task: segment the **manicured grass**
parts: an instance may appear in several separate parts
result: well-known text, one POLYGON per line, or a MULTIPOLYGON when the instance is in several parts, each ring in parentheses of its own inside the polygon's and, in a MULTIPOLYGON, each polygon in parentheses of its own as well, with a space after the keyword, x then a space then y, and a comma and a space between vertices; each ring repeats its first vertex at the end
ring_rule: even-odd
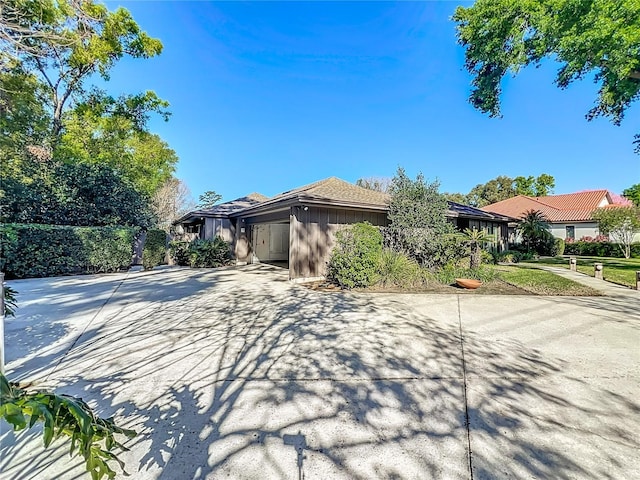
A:
POLYGON ((554 274, 534 267, 516 266, 507 266, 501 265, 494 267, 503 281, 529 292, 540 295, 577 296, 594 296, 601 295, 601 293, 591 288, 554 274))
MULTIPOLYGON (((640 259, 630 259, 618 258, 577 256, 577 270, 582 273, 592 276, 594 275, 594 263, 603 263, 603 278, 608 281, 630 287, 635 288, 636 271, 640 271, 640 259)), ((525 263, 541 264, 559 266, 569 269, 569 261, 568 257, 547 257, 536 260, 530 260, 525 263)))

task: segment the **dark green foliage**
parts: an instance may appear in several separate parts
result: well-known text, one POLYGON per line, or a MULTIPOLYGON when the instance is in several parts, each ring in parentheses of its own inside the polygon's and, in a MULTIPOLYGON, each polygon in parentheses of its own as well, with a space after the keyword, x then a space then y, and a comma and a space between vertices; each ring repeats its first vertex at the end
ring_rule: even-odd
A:
POLYGON ((130 267, 133 242, 137 229, 129 227, 85 227, 14 224, 0 225, 0 239, 1 245, 0 266, 6 273, 9 278, 41 277, 72 274, 111 272, 130 267))
POLYGON ((161 265, 165 259, 167 248, 167 244, 166 239, 167 235, 164 230, 156 229, 152 229, 146 232, 145 243, 143 249, 143 255, 142 262, 145 270, 149 270, 156 266, 161 265))
POLYGON ((117 449, 127 451, 126 447, 116 440, 116 435, 123 435, 131 439, 138 434, 134 431, 119 427, 112 418, 103 419, 96 415, 82 399, 66 395, 58 395, 52 392, 44 391, 29 392, 20 388, 14 383, 8 381, 4 375, 0 374, 0 417, 12 425, 15 431, 31 428, 37 423, 43 423, 43 440, 45 448, 49 446, 53 440, 66 436, 71 440, 70 455, 77 453, 84 457, 87 469, 93 480, 98 480, 106 477, 110 479, 115 478, 115 472, 109 465, 108 461, 116 461, 124 470, 124 463, 112 452, 117 449))
POLYGON ((173 260, 177 265, 184 266, 190 266, 189 255, 189 247, 190 243, 185 241, 171 241, 169 244, 169 249, 170 255, 173 260))
MULTIPOLYGON (((632 202, 636 207, 640 207, 640 183, 631 186, 623 191, 623 196, 632 202)), ((640 149, 640 135, 638 144, 640 149)))
POLYGON ((548 244, 552 241, 553 237, 550 232, 550 228, 547 217, 541 211, 535 210, 527 210, 524 214, 519 223, 517 228, 523 239, 524 243, 529 251, 534 251, 539 252, 548 250, 548 244))
MULTIPOLYGON (((598 242, 576 241, 565 245, 564 255, 588 256, 603 257, 624 258, 623 251, 618 244, 607 242, 598 242)), ((630 258, 640 258, 640 243, 635 243, 630 245, 630 258)))
POLYGON ((561 88, 566 88, 574 81, 589 78, 596 82, 599 88, 595 105, 586 115, 588 120, 601 116, 609 117, 615 125, 620 124, 627 109, 640 98, 640 68, 638 52, 640 41, 640 11, 637 0, 540 0, 530 1, 508 0, 479 0, 469 7, 458 7, 452 19, 456 23, 458 41, 465 49, 465 67, 473 76, 470 101, 474 107, 492 116, 500 116, 500 96, 502 92, 502 79, 509 74, 515 75, 526 66, 537 65, 544 59, 552 59, 560 64, 555 82, 561 88))
POLYGON ((62 225, 95 226, 114 225, 147 226, 151 225, 151 216, 147 200, 125 179, 119 173, 109 166, 93 164, 67 164, 51 165, 32 161, 23 169, 22 174, 5 178, 2 184, 5 196, 2 215, 6 222, 62 225))
POLYGON ((190 267, 209 268, 214 268, 230 264, 231 256, 230 245, 220 237, 217 237, 213 240, 202 240, 198 239, 191 242, 189 250, 190 267))
POLYGON ((198 268, 215 268, 231 264, 232 260, 231 255, 230 245, 220 237, 217 237, 213 240, 196 239, 191 242, 170 242, 170 250, 171 256, 178 265, 187 266, 198 268))
POLYGON ((565 248, 565 243, 564 239, 560 238, 555 238, 555 247, 553 253, 552 251, 552 256, 561 256, 564 254, 565 248))
POLYGON ((16 297, 18 292, 11 287, 4 284, 3 292, 4 300, 4 315, 7 317, 11 317, 15 316, 15 310, 17 307, 17 301, 16 297))
POLYGON ((212 208, 216 204, 222 199, 222 195, 219 194, 214 191, 209 190, 205 192, 199 196, 199 202, 197 206, 198 209, 207 209, 212 208))
POLYGON ((355 224, 338 232, 336 236, 336 244, 332 252, 327 269, 327 278, 341 287, 346 289, 366 287, 374 284, 378 277, 378 271, 382 250, 382 234, 378 228, 366 222, 355 224))
POLYGON ((415 259, 421 266, 429 268, 438 268, 464 255, 460 250, 460 245, 455 236, 455 227, 447 220, 446 215, 448 204, 446 198, 438 192, 439 184, 436 182, 428 183, 420 173, 415 180, 410 179, 402 168, 399 168, 391 183, 389 193, 391 197, 389 211, 390 226, 385 230, 385 246, 393 250, 406 253, 409 257, 415 259))
POLYGON ((500 252, 497 256, 497 261, 503 263, 517 263, 523 258, 523 253, 519 251, 515 250, 507 250, 500 252))

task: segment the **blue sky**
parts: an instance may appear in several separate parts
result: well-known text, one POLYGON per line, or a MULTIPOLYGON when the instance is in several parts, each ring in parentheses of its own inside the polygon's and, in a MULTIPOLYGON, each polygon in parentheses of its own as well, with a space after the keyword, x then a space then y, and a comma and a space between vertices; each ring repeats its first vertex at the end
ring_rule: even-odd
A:
POLYGON ((360 177, 391 176, 400 165, 412 176, 421 170, 428 179, 439 179, 443 191, 464 192, 501 174, 512 176, 548 173, 556 177, 556 194, 605 187, 617 193, 640 180, 640 156, 633 154, 632 135, 640 130, 640 106, 631 107, 621 128, 602 118, 588 123, 583 117, 595 100, 598 86, 587 80, 562 91, 552 84, 557 65, 550 62, 505 80, 501 119, 492 119, 474 110, 467 102, 471 77, 463 68, 464 52, 455 42, 455 28, 450 18, 458 2, 256 2, 137 2, 107 2, 108 7, 125 6, 148 34, 161 39, 165 47, 161 56, 147 60, 125 59, 115 67, 107 87, 114 93, 153 90, 171 103, 171 121, 153 120, 150 127, 167 141, 180 157, 176 175, 187 183, 195 197, 206 190, 216 190, 227 201, 253 191, 271 195, 333 175, 353 182, 360 177))

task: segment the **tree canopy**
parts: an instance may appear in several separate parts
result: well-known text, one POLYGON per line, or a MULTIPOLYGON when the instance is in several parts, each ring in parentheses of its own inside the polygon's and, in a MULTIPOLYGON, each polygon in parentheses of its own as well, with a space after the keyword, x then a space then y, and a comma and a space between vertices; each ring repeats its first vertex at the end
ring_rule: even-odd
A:
POLYGON ((619 245, 622 252, 626 258, 630 258, 631 252, 631 245, 636 234, 640 232, 640 207, 619 207, 615 208, 603 208, 596 210, 593 214, 593 219, 597 221, 600 233, 609 236, 611 240, 619 245))
POLYGON ((150 198, 171 177, 178 159, 176 153, 157 135, 150 132, 148 125, 151 115, 159 115, 166 120, 169 116, 168 103, 151 91, 128 93, 115 97, 91 85, 92 76, 108 80, 111 69, 122 57, 147 58, 161 53, 162 44, 145 33, 123 7, 112 11, 92 0, 7 0, 0 8, 0 158, 3 180, 0 186, 0 199, 12 194, 15 198, 7 199, 3 214, 11 216, 11 210, 24 206, 23 221, 60 223, 65 222, 60 198, 68 199, 62 203, 76 206, 67 211, 69 224, 82 224, 102 212, 104 219, 95 217, 95 225, 112 224, 119 217, 125 225, 135 221, 131 208, 136 204, 140 209, 137 218, 147 226, 150 198), (95 194, 88 192, 87 187, 69 181, 70 172, 87 172, 86 184, 95 189, 95 194), (88 198, 105 202, 94 206, 92 213, 84 212, 81 204, 88 198), (110 199, 97 179, 104 174, 106 184, 116 189, 110 199), (52 205, 33 205, 37 199, 52 201, 52 205), (110 212, 119 205, 114 199, 120 199, 121 211, 110 212), (34 209, 51 212, 39 215, 34 209))
POLYGON ((552 194, 555 186, 555 180, 553 176, 543 173, 537 177, 531 176, 526 177, 520 176, 513 178, 502 175, 483 184, 479 184, 472 188, 468 194, 454 193, 446 193, 445 195, 448 200, 477 207, 481 207, 504 200, 519 195, 523 195, 539 197, 552 194))
POLYGON ((628 188, 623 191, 623 196, 632 202, 635 206, 640 207, 640 182, 628 188))
POLYGON ((110 12, 106 6, 91 0, 79 2, 72 0, 36 0, 29 2, 18 0, 7 0, 3 6, 0 28, 0 43, 12 46, 14 50, 7 50, 15 64, 34 75, 46 86, 51 114, 51 130, 54 141, 63 129, 63 115, 71 102, 76 101, 85 93, 85 81, 97 72, 105 81, 109 79, 110 71, 117 61, 126 56, 137 58, 148 58, 162 53, 162 43, 143 32, 128 11, 122 7, 110 12))
POLYGON ((478 0, 470 7, 457 7, 453 19, 457 24, 457 40, 466 50, 465 68, 474 76, 470 102, 474 107, 493 117, 500 116, 501 81, 507 73, 516 74, 524 67, 539 64, 543 59, 550 58, 561 64, 554 82, 562 89, 574 82, 594 74, 599 89, 595 104, 586 115, 588 120, 601 116, 610 118, 614 124, 619 125, 628 107, 640 97, 640 3, 636 0, 478 0))
POLYGON ((203 209, 207 209, 212 207, 222 199, 222 195, 221 195, 214 191, 207 191, 199 196, 199 202, 197 208, 203 209))

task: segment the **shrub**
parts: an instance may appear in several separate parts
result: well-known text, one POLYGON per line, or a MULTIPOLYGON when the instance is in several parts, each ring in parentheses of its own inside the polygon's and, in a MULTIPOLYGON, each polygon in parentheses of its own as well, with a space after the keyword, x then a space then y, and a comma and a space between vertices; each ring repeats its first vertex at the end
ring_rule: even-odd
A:
POLYGON ((152 229, 146 232, 145 243, 143 249, 142 263, 145 270, 150 270, 154 267, 163 263, 166 255, 166 233, 164 230, 156 229, 152 229))
POLYGON ((327 271, 327 278, 342 287, 348 289, 373 285, 377 281, 379 265, 382 253, 382 235, 379 229, 366 222, 355 224, 343 230, 338 231, 336 238, 336 244, 329 261, 327 271))
POLYGON ((410 257, 415 259, 421 266, 434 269, 438 268, 466 255, 465 249, 455 237, 455 228, 452 223, 448 221, 446 216, 448 205, 445 196, 439 193, 439 182, 426 182, 422 174, 418 174, 415 181, 408 177, 403 168, 398 168, 397 173, 392 180, 389 188, 390 200, 388 217, 390 221, 390 226, 384 230, 384 246, 393 250, 404 252, 410 257))
MULTIPOLYGON (((610 242, 599 242, 575 241, 571 243, 566 243, 564 254, 567 255, 590 256, 601 257, 610 257, 619 258, 623 257, 622 249, 620 248, 618 244, 610 242)), ((630 253, 632 258, 636 258, 640 257, 640 243, 635 243, 630 245, 630 253)))
POLYGON ((388 249, 384 249, 381 255, 379 265, 379 283, 385 287, 389 286, 408 287, 420 285, 426 280, 422 269, 414 259, 409 258, 406 254, 388 249))
POLYGON ((555 249, 554 256, 561 256, 564 254, 565 248, 565 243, 563 239, 561 238, 556 238, 555 241, 555 249))
POLYGON ((28 224, 6 224, 0 227, 1 260, 0 267, 4 269, 8 278, 42 277, 73 274, 111 272, 130 267, 134 237, 139 229, 132 227, 83 227, 28 224))
POLYGON ((189 246, 189 263, 191 267, 206 268, 214 268, 230 264, 231 258, 230 245, 219 236, 212 240, 197 239, 191 242, 189 246))
POLYGON ((209 240, 197 239, 190 242, 175 241, 171 242, 169 247, 171 256, 177 265, 204 268, 214 268, 230 264, 232 259, 231 256, 230 245, 220 237, 217 237, 213 240, 209 240))
POLYGON ((189 259, 189 242, 185 241, 171 241, 169 244, 169 249, 170 255, 173 260, 177 265, 186 266, 190 266, 189 259))
POLYGON ((506 250, 499 253, 498 258, 499 262, 508 263, 517 263, 522 259, 523 253, 519 251, 515 250, 506 250))

